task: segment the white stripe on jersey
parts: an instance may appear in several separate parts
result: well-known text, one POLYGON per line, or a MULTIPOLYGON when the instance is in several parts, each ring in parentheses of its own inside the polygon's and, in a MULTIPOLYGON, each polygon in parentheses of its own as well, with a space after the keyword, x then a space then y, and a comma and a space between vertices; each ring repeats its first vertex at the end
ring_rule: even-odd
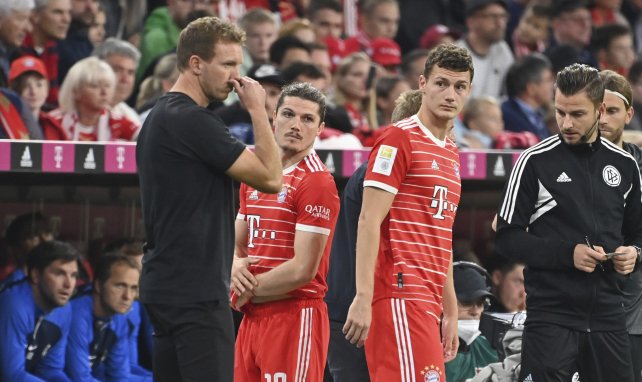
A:
POLYGON ((414 364, 414 356, 412 350, 412 346, 409 332, 404 300, 400 299, 391 299, 393 321, 395 328, 395 332, 400 362, 401 382, 416 382, 414 364))
POLYGON ((296 227, 296 230, 301 231, 307 232, 316 233, 328 236, 330 235, 331 230, 326 228, 320 227, 319 227, 297 223, 295 227, 296 227))
POLYGON ((310 172, 315 172, 320 171, 320 169, 315 161, 314 161, 310 159, 313 159, 308 156, 306 156, 305 158, 304 156, 304 161, 310 172))
POLYGON ((394 229, 391 228, 390 231, 396 231, 408 234, 419 235, 437 238, 443 240, 447 241, 452 242, 452 237, 445 237, 437 235, 430 234, 422 232, 412 231, 408 230, 394 229))
POLYGON ((452 232, 452 229, 426 224, 408 221, 406 221, 395 219, 390 219, 390 222, 394 222, 407 224, 413 226, 417 226, 431 228, 445 231, 450 232, 452 232))
POLYGON ((524 151, 518 159, 511 173, 505 197, 500 210, 500 216, 509 223, 511 222, 514 211, 517 195, 521 181, 522 175, 527 163, 531 156, 551 150, 561 143, 558 136, 553 136, 548 138, 536 145, 524 151))
POLYGON ((389 185, 386 184, 378 181, 366 180, 363 185, 364 189, 366 187, 372 187, 380 189, 396 195, 398 191, 398 189, 389 185))
POLYGON ((296 212, 286 208, 271 206, 267 206, 256 204, 247 204, 247 207, 245 208, 253 207, 251 208, 268 209, 279 210, 288 212, 294 214, 296 214, 296 212))
POLYGON ((295 382, 302 382, 306 380, 309 363, 311 347, 312 317, 312 308, 305 308, 301 310, 301 323, 299 343, 297 359, 297 364, 295 378, 295 382))

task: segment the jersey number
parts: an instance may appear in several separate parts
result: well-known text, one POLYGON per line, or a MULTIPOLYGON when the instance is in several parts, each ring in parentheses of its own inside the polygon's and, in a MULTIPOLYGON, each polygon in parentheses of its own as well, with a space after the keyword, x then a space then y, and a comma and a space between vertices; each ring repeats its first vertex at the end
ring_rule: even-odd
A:
POLYGON ((448 204, 447 200, 448 188, 443 186, 435 185, 434 189, 433 198, 430 207, 438 209, 437 211, 433 216, 434 218, 442 220, 446 218, 443 216, 443 211, 448 209, 448 204))
POLYGON ((265 382, 287 382, 287 377, 286 373, 281 372, 277 372, 272 375, 268 373, 264 373, 265 382))

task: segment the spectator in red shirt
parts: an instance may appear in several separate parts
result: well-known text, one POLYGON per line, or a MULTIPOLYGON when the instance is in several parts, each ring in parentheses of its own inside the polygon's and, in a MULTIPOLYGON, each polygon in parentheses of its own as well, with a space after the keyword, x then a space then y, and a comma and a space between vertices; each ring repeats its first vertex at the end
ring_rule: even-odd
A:
POLYGON ((59 89, 58 74, 59 53, 58 46, 60 41, 65 39, 71 22, 71 0, 44 0, 37 2, 31 18, 33 29, 32 33, 27 35, 21 47, 22 55, 27 55, 37 57, 44 63, 47 73, 47 78, 49 82, 49 93, 46 101, 50 108, 57 106, 58 102, 58 93, 59 89))
POLYGON ((323 42, 328 37, 335 38, 340 38, 344 28, 343 19, 343 10, 341 4, 335 0, 312 0, 307 10, 307 17, 311 22, 317 38, 317 42, 323 42))
POLYGON ((41 109, 45 103, 49 90, 48 74, 44 63, 36 57, 28 56, 24 56, 12 62, 9 74, 9 80, 10 88, 19 95, 24 105, 33 116, 33 120, 37 122, 38 127, 42 129, 41 122, 44 118, 45 114, 41 109))
POLYGON ((361 29, 356 36, 346 39, 346 48, 348 52, 357 51, 363 51, 372 57, 373 51, 372 43, 374 39, 381 38, 394 39, 397 33, 400 17, 399 5, 397 0, 365 0, 359 2, 359 8, 361 23, 361 29))

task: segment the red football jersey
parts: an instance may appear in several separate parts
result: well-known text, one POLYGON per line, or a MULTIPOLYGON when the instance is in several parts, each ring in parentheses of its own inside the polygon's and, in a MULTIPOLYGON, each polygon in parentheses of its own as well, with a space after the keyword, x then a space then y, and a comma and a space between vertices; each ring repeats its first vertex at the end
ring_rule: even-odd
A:
POLYGON ((441 315, 443 290, 452 256, 452 228, 460 197, 461 187, 458 152, 454 143, 449 138, 441 142, 423 125, 416 115, 398 122, 386 130, 376 142, 370 154, 369 163, 363 187, 374 187, 396 194, 390 210, 381 227, 380 247, 375 272, 374 301, 384 298, 401 298, 415 301, 439 321, 441 315))
POLYGON ((323 298, 327 289, 326 278, 328 270, 331 245, 340 204, 334 179, 316 153, 313 151, 298 163, 283 170, 283 188, 279 194, 264 194, 244 184, 240 187, 240 209, 237 219, 246 220, 248 228, 248 256, 260 259, 258 263, 251 265, 250 269, 253 274, 259 274, 267 271, 294 257, 294 240, 296 231, 311 232, 329 236, 315 278, 307 284, 288 294, 298 298, 323 298))

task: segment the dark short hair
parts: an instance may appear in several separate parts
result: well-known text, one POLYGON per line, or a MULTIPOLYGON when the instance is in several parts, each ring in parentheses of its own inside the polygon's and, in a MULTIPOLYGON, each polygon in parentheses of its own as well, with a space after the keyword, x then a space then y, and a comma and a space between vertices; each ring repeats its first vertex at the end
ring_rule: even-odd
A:
POLYGON ((464 72, 468 71, 470 74, 470 80, 472 84, 474 73, 472 57, 467 49, 463 48, 451 43, 438 45, 429 52, 424 69, 424 77, 428 78, 434 66, 457 72, 464 72))
POLYGON ((384 98, 388 97, 390 93, 399 82, 405 81, 405 79, 398 75, 388 75, 378 79, 376 83, 375 90, 377 97, 384 98))
POLYGON ((402 74, 406 75, 411 70, 411 66, 413 62, 417 59, 422 58, 427 58, 430 50, 417 48, 412 50, 404 55, 402 58, 400 68, 402 74))
POLYGON ((335 0, 311 0, 311 1, 307 9, 307 18, 312 21, 317 12, 325 9, 329 9, 338 13, 343 14, 343 9, 341 3, 335 0))
POLYGON ((304 50, 309 53, 312 51, 308 45, 297 38, 292 36, 285 36, 277 39, 270 47, 269 52, 270 61, 276 64, 277 66, 281 64, 288 50, 293 49, 300 49, 304 50))
POLYGON ((135 256, 139 255, 143 253, 143 241, 130 237, 124 237, 113 240, 105 245, 104 253, 108 253, 120 251, 123 254, 127 256, 135 256))
POLYGON ((285 86, 283 89, 277 103, 276 110, 278 111, 283 104, 285 97, 296 97, 316 103, 318 105, 319 109, 320 122, 324 122, 326 111, 326 102, 325 95, 318 89, 307 83, 298 82, 285 86))
POLYGON ((296 78, 303 75, 312 79, 318 79, 325 78, 324 73, 315 65, 310 63, 300 62, 294 62, 286 68, 283 72, 283 77, 285 80, 286 84, 296 81, 296 78))
POLYGON ((545 70, 552 70, 552 66, 550 60, 545 56, 539 53, 535 53, 530 55, 525 56, 521 59, 513 63, 509 69, 506 76, 506 81, 507 93, 509 97, 518 97, 526 91, 528 84, 538 82, 542 79, 542 75, 545 70))
POLYGON ((372 15, 376 8, 381 4, 391 3, 398 4, 398 0, 360 0, 356 3, 360 12, 367 16, 372 15))
POLYGON ((213 59, 215 46, 219 41, 242 44, 245 42, 245 32, 230 22, 224 21, 216 17, 211 16, 197 19, 188 24, 181 32, 179 36, 177 48, 177 67, 181 72, 187 68, 189 64, 189 60, 192 55, 196 55, 207 62, 209 62, 213 59))
POLYGON ((130 268, 135 269, 140 273, 141 271, 137 262, 131 257, 119 252, 114 252, 103 255, 99 258, 94 269, 94 283, 103 284, 111 277, 114 264, 124 264, 130 268))
POLYGON ((30 279, 32 270, 37 270, 41 273, 50 265, 55 261, 60 260, 64 263, 75 262, 80 261, 80 253, 72 246, 70 244, 53 240, 55 241, 44 241, 29 251, 26 258, 27 273, 30 279))
POLYGON ((5 233, 5 237, 7 244, 14 247, 18 247, 25 241, 38 235, 52 233, 52 230, 49 219, 40 212, 33 212, 20 215, 13 219, 7 228, 5 233))
POLYGON ((631 29, 626 25, 615 23, 611 24, 606 24, 595 28, 592 34, 592 39, 591 46, 594 51, 604 50, 608 50, 613 40, 620 37, 625 36, 632 36, 631 29))
POLYGON ((555 86, 563 95, 570 96, 586 91, 588 97, 597 109, 603 101, 604 93, 604 84, 600 78, 598 70, 585 64, 577 64, 577 63, 566 67, 560 71, 557 75, 555 86))
POLYGON ((639 81, 642 77, 642 60, 638 59, 633 63, 629 71, 628 78, 631 84, 633 84, 639 81))

